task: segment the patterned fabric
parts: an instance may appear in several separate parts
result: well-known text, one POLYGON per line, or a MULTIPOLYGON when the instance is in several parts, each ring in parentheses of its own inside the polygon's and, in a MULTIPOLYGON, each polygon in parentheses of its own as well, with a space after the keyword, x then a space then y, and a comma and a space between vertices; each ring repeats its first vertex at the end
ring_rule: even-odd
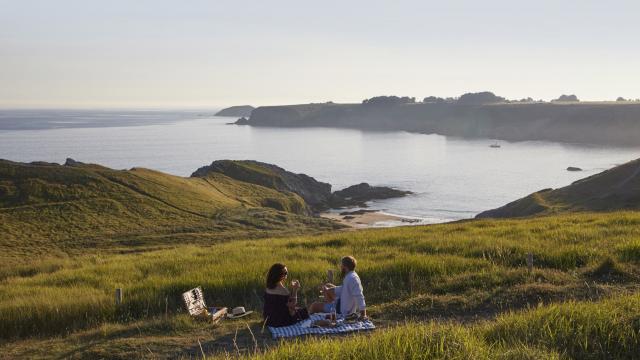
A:
POLYGON ((324 319, 326 314, 312 314, 309 320, 303 321, 290 326, 280 327, 268 327, 272 335, 273 339, 294 337, 311 334, 336 334, 375 329, 375 325, 369 320, 346 324, 343 319, 338 319, 336 327, 327 328, 313 327, 308 326, 314 321, 324 319))

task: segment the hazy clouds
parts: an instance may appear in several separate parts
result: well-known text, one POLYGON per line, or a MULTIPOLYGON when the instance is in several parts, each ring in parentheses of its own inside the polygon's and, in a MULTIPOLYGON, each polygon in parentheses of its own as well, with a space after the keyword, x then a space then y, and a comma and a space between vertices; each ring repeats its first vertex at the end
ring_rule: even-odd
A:
POLYGON ((563 93, 575 93, 582 99, 639 98, 640 25, 637 21, 640 8, 634 1, 546 1, 530 2, 506 1, 333 1, 313 2, 291 1, 27 1, 0 1, 0 107, 43 106, 173 107, 214 106, 248 103, 255 105, 317 101, 356 101, 383 93, 421 97, 429 95, 454 96, 469 91, 489 90, 510 98, 532 97, 549 99, 563 93))

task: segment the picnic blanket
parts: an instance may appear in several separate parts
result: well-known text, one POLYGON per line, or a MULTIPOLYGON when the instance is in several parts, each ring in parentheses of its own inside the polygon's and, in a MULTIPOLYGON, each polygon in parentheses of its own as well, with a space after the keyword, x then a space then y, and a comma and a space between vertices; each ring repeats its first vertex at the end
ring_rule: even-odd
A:
POLYGON ((344 320, 339 318, 335 327, 325 328, 310 326, 314 321, 324 319, 326 314, 319 313, 311 315, 309 319, 296 323, 296 324, 284 327, 268 327, 272 335, 273 339, 294 337, 311 334, 336 334, 375 329, 375 326, 369 319, 353 323, 345 323, 344 320))

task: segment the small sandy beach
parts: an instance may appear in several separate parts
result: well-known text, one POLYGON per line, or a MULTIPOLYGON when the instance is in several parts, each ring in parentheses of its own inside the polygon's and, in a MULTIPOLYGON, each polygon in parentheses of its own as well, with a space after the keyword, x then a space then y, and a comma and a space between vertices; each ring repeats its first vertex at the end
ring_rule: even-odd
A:
POLYGON ((352 213, 341 215, 335 212, 327 212, 320 214, 320 216, 326 218, 338 221, 342 224, 354 228, 384 227, 415 224, 417 221, 414 219, 406 218, 399 216, 387 214, 377 211, 367 211, 362 213, 352 213))

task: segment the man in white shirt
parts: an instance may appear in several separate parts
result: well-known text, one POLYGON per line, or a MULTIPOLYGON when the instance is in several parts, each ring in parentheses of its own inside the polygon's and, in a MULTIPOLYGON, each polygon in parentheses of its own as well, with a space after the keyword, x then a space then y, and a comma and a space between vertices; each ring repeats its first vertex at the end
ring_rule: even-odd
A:
POLYGON ((362 318, 366 317, 366 305, 363 293, 363 288, 359 277, 355 270, 357 261, 351 256, 346 256, 341 259, 341 271, 343 275, 343 284, 340 286, 334 286, 330 284, 323 285, 323 292, 325 295, 325 299, 329 300, 336 299, 333 301, 322 303, 314 303, 309 308, 310 313, 324 312, 329 313, 336 312, 345 316, 354 313, 358 313, 362 318))

